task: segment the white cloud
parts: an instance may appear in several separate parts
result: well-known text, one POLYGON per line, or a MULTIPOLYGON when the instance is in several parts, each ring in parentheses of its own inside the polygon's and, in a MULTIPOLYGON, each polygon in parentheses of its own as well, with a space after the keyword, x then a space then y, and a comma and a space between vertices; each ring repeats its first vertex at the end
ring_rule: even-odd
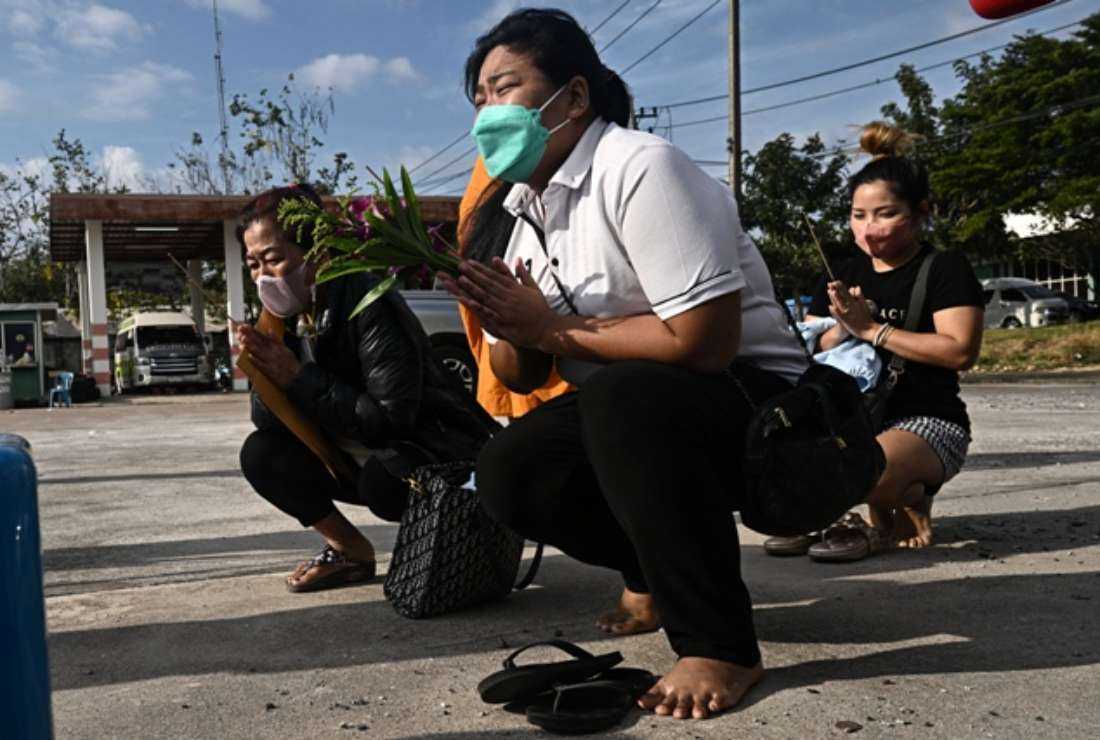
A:
POLYGON ((296 71, 296 77, 307 85, 344 92, 349 92, 366 85, 378 70, 381 64, 378 58, 370 55, 360 54, 343 55, 339 54, 330 54, 313 61, 296 71))
POLYGON ((50 178, 52 171, 52 166, 47 157, 37 157, 26 160, 18 159, 12 164, 0 163, 0 173, 12 178, 35 177, 45 180, 50 178))
POLYGON ((64 42, 77 48, 95 51, 109 51, 118 47, 119 42, 124 40, 137 41, 149 32, 149 28, 143 25, 127 12, 98 4, 91 4, 83 7, 67 6, 55 13, 55 35, 64 42))
POLYGON ((17 41, 12 44, 12 50, 15 56, 30 67, 33 71, 44 73, 56 71, 55 59, 56 53, 54 49, 39 44, 32 41, 17 41))
MULTIPOLYGON (((271 10, 264 0, 219 0, 219 10, 251 20, 263 20, 271 16, 271 10)), ((186 0, 187 4, 198 9, 209 11, 211 7, 210 0, 186 0)))
POLYGON ((42 18, 26 9, 15 9, 11 13, 8 19, 8 27, 13 34, 22 35, 33 35, 42 30, 43 24, 42 18))
POLYGON ((22 94, 21 90, 14 84, 6 80, 0 79, 0 114, 14 112, 19 109, 19 100, 22 94))
POLYGON ((106 145, 99 160, 109 187, 125 186, 131 190, 141 190, 146 178, 145 166, 141 156, 136 150, 128 146, 106 145))
POLYGON ((396 57, 384 62, 375 56, 360 53, 344 55, 334 53, 315 59, 294 72, 296 79, 308 86, 325 90, 330 89, 340 92, 349 93, 365 87, 378 73, 383 73, 387 81, 394 83, 413 81, 423 79, 407 57, 396 57))
POLYGON ((421 79, 420 74, 416 71, 411 62, 407 57, 397 57, 385 63, 385 69, 391 82, 414 81, 421 79))
POLYGON ((94 120, 105 121, 144 120, 151 116, 151 106, 166 95, 167 88, 184 84, 193 79, 190 73, 178 68, 147 61, 138 67, 124 70, 102 76, 91 88, 89 101, 82 113, 84 117, 94 120))

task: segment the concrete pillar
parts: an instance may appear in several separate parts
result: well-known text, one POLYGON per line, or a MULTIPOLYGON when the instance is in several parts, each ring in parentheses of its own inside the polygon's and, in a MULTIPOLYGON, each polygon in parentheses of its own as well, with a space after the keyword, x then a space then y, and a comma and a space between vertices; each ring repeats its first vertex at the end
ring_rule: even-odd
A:
POLYGON ((101 394, 106 397, 110 395, 110 365, 108 339, 108 320, 106 295, 105 262, 102 221, 86 221, 86 230, 87 272, 89 313, 91 324, 92 348, 92 374, 101 394))
POLYGON ((81 260, 77 266, 78 292, 79 305, 78 307, 82 341, 81 358, 81 372, 85 374, 92 374, 92 337, 88 281, 88 268, 86 260, 81 260))
POLYGON ((198 259, 188 259, 187 264, 187 269, 191 278, 188 282, 190 297, 191 314, 199 333, 205 335, 205 300, 203 292, 196 286, 202 283, 202 262, 198 259))
MULTIPOLYGON (((229 319, 236 321, 243 321, 245 317, 242 248, 236 237, 237 220, 224 220, 223 225, 223 237, 225 256, 225 269, 227 300, 227 310, 229 319)), ((235 333, 230 329, 228 333, 234 390, 248 391, 247 376, 237 368, 236 361, 240 351, 236 341, 235 333)))

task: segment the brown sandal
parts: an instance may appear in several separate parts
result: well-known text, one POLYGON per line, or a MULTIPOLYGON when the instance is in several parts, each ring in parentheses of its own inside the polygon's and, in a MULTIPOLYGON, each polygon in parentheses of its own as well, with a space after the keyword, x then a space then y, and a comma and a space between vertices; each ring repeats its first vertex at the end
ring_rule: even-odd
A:
POLYGON ((813 544, 821 540, 820 534, 807 534, 791 536, 775 536, 767 538, 763 544, 764 551, 769 555, 781 557, 800 556, 805 555, 813 544))
POLYGON ((374 579, 376 572, 376 561, 361 562, 350 559, 330 545, 326 545, 318 555, 298 565, 287 579, 287 590, 294 593, 311 592, 359 583, 364 583, 374 579), (316 569, 318 574, 308 580, 299 580, 316 569))
POLYGON ((809 548, 808 554, 811 559, 821 562, 851 562, 861 560, 888 548, 888 541, 883 533, 864 520, 858 512, 850 512, 825 532, 822 540, 809 548))

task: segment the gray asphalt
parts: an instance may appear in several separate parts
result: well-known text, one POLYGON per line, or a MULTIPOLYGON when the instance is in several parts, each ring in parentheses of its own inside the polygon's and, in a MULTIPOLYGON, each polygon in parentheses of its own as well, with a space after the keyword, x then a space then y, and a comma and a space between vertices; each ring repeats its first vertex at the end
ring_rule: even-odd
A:
MULTIPOLYGON (((523 717, 480 703, 473 688, 515 645, 559 635, 597 651, 621 650, 628 664, 665 671, 674 661, 662 634, 606 640, 591 625, 620 588, 616 576, 550 553, 535 587, 493 606, 417 623, 396 616, 376 584, 310 595, 290 595, 283 589, 282 574, 317 548, 317 539, 258 500, 238 473, 236 451, 249 428, 243 395, 152 396, 56 411, 24 410, 0 413, 0 429, 29 437, 39 470, 55 722, 58 738, 176 738, 521 737, 529 733, 523 717)), ((1096 382, 965 386, 976 426, 968 467, 937 498, 936 546, 926 551, 889 553, 863 562, 830 566, 763 555, 760 536, 743 531, 743 570, 756 601, 756 623, 769 675, 736 711, 707 722, 680 722, 634 712, 618 737, 830 737, 845 734, 840 721, 861 737, 971 738, 1091 738, 1100 736, 1100 633, 1095 628, 1100 591, 1100 397, 1096 382)), ((396 529, 353 507, 348 511, 380 549, 384 570, 396 529)))

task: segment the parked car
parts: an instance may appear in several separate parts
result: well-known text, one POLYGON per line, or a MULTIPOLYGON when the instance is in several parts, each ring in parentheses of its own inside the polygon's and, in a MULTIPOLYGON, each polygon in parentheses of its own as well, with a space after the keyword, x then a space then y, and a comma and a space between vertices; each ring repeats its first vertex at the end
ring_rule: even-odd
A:
POLYGON ((1100 303, 1095 301, 1091 301, 1063 292, 1056 292, 1056 295, 1064 299, 1068 303, 1069 319, 1072 322, 1081 322, 1088 321, 1100 318, 1100 303))
POLYGON ((115 367, 114 378, 116 392, 122 393, 129 389, 159 386, 186 386, 208 388, 212 387, 213 377, 206 346, 192 318, 182 312, 138 312, 119 323, 114 350, 115 367))
POLYGON ((982 284, 986 304, 985 313, 985 328, 1005 328, 1038 327, 1062 323, 1069 321, 1069 310, 1067 302, 1045 286, 1024 278, 1005 277, 984 280, 982 284))
POLYGON ((457 300, 447 292, 440 290, 407 290, 400 293, 420 321, 431 342, 434 356, 471 394, 476 393, 477 381, 477 366, 470 350, 459 314, 457 300))

